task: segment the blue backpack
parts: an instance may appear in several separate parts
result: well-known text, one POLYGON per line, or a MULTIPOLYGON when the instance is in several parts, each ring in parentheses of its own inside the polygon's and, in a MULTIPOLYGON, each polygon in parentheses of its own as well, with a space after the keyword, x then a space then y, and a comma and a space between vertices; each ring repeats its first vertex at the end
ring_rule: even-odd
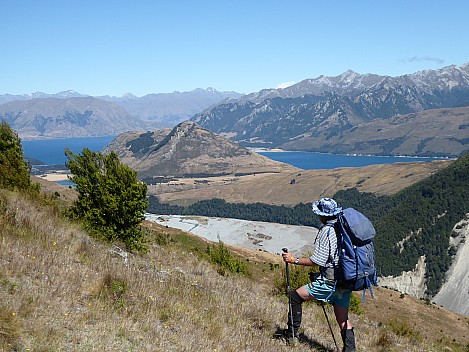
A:
POLYGON ((337 286, 355 291, 363 290, 362 301, 364 301, 366 290, 369 289, 371 297, 374 298, 371 286, 377 286, 377 277, 373 242, 372 241, 376 233, 374 228, 370 220, 360 212, 352 208, 346 208, 338 216, 338 220, 334 226, 337 236, 337 243, 339 254, 339 263, 336 269, 336 281, 337 286))

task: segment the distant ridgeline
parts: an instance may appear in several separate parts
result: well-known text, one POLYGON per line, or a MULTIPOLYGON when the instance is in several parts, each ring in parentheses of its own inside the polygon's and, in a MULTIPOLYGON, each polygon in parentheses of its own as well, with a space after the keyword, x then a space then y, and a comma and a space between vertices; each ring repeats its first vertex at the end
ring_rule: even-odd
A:
MULTIPOLYGON (((391 196, 377 196, 371 193, 362 193, 355 189, 351 189, 337 192, 333 197, 343 206, 356 208, 368 216, 373 222, 377 231, 375 243, 379 275, 398 275, 402 272, 414 269, 419 257, 425 255, 427 268, 426 278, 427 282, 427 294, 431 296, 437 293, 443 282, 446 273, 456 252, 455 248, 450 247, 449 240, 455 225, 464 218, 469 211, 469 153, 466 153, 447 168, 391 196), (397 245, 403 241, 402 246, 397 245)), ((311 212, 310 204, 299 204, 295 207, 275 206, 260 203, 250 204, 239 204, 227 203, 220 199, 200 201, 188 207, 172 206, 159 203, 157 198, 151 196, 148 211, 157 214, 179 214, 237 218, 255 221, 262 221, 319 227, 319 223, 311 212)))

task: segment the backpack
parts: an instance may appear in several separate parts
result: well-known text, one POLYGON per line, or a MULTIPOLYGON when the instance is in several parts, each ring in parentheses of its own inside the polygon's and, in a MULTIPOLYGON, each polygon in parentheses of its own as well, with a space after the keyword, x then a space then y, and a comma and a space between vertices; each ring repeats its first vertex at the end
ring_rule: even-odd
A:
POLYGON ((339 256, 339 264, 335 271, 337 286, 355 291, 363 290, 362 301, 364 301, 366 290, 369 289, 372 299, 374 298, 371 286, 377 286, 377 277, 374 250, 374 246, 372 241, 376 233, 374 228, 370 220, 360 212, 352 208, 347 208, 338 214, 338 220, 334 226, 337 236, 337 245, 339 256))

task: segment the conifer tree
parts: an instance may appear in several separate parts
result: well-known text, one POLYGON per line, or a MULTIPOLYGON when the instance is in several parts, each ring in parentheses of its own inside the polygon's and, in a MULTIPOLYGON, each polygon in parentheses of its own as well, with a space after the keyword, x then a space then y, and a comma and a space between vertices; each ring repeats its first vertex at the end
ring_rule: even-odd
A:
POLYGON ((16 132, 11 128, 7 122, 3 121, 0 124, 0 188, 13 189, 27 189, 31 186, 30 179, 30 167, 29 163, 25 161, 21 141, 16 132))
POLYGON ((113 152, 105 156, 101 152, 97 153, 85 148, 81 154, 73 154, 68 148, 65 152, 68 159, 66 165, 72 174, 70 180, 75 183, 79 196, 72 210, 73 214, 78 218, 83 220, 90 232, 109 241, 122 241, 130 249, 143 249, 143 234, 139 225, 143 219, 148 203, 146 195, 147 191, 147 185, 137 179, 137 172, 120 162, 117 155, 113 152))

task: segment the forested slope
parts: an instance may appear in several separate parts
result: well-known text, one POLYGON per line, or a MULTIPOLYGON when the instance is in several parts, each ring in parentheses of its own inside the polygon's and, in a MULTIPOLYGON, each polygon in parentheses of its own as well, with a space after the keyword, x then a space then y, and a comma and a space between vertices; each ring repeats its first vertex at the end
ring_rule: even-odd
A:
POLYGON ((360 209, 372 219, 377 230, 376 243, 377 258, 381 275, 394 275, 413 269, 420 256, 426 256, 427 271, 426 275, 427 283, 427 293, 432 296, 437 292, 452 261, 452 257, 456 253, 455 248, 450 247, 449 240, 455 225, 469 213, 469 153, 466 153, 451 165, 426 179, 413 185, 390 197, 376 197, 371 194, 364 194, 354 190, 337 192, 336 197, 340 202, 360 209))

